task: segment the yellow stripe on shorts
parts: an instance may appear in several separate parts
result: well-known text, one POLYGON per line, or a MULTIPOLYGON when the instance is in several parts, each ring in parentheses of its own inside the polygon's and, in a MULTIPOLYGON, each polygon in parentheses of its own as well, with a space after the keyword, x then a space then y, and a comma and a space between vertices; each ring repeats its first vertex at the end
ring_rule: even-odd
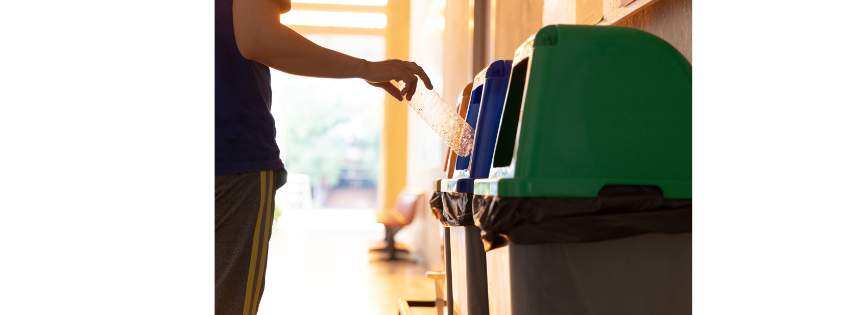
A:
POLYGON ((260 272, 257 283, 255 285, 255 292, 259 292, 254 300, 253 310, 252 314, 256 314, 258 310, 260 298, 259 295, 260 289, 265 277, 266 257, 268 252, 268 248, 270 240, 270 236, 272 220, 273 215, 272 210, 273 189, 275 185, 272 182, 274 178, 274 171, 269 171, 269 181, 268 190, 266 194, 267 198, 265 207, 266 219, 264 235, 264 247, 261 253, 260 272))
POLYGON ((261 231, 261 225, 266 202, 266 196, 267 186, 271 186, 267 181, 267 171, 260 171, 261 181, 261 201, 255 227, 249 273, 247 281, 245 302, 244 302, 243 315, 253 315, 252 310, 252 294, 254 286, 253 282, 255 274, 256 263, 261 231))

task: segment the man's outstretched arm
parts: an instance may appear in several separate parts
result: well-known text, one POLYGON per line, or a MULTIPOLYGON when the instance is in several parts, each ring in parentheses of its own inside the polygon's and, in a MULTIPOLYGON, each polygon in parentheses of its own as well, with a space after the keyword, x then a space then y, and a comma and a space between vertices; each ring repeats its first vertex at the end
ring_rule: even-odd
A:
POLYGON ((396 60, 389 60, 378 62, 371 62, 357 58, 317 45, 279 22, 282 9, 281 1, 287 1, 284 11, 289 8, 288 0, 233 0, 233 18, 235 38, 240 53, 247 59, 257 61, 277 70, 296 75, 327 78, 361 78, 373 85, 384 89, 399 100, 405 94, 409 100, 415 91, 417 79, 413 74, 420 77, 428 89, 433 88, 430 80, 421 67, 412 62, 396 60), (392 80, 403 81, 406 86, 401 92, 388 81, 392 80))

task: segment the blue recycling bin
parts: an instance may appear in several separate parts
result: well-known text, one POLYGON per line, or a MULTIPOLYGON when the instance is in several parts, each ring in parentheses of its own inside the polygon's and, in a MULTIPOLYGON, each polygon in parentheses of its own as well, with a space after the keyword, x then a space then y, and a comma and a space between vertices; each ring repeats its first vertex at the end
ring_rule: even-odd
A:
POLYGON ((457 157, 455 165, 455 172, 453 178, 442 182, 441 191, 448 192, 472 193, 475 179, 488 177, 506 94, 512 64, 512 60, 500 60, 494 62, 475 77, 471 94, 469 108, 466 120, 475 130, 473 150, 468 157, 457 157))
POLYGON ((467 157, 457 157, 452 178, 442 180, 440 188, 445 222, 449 236, 448 249, 451 268, 451 294, 453 302, 454 314, 463 315, 489 315, 487 283, 486 258, 483 244, 480 237, 481 230, 473 224, 472 201, 474 179, 488 177, 508 85, 512 60, 501 60, 493 63, 475 77, 465 121, 475 129, 472 153, 467 157))

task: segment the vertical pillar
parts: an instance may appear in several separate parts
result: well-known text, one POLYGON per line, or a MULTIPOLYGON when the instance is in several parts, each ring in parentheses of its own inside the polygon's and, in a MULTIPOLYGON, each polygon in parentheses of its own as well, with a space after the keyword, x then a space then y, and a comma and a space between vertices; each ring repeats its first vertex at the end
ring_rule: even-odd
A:
MULTIPOLYGON (((385 93, 383 124, 383 130, 380 143, 378 190, 378 205, 381 210, 393 206, 397 195, 406 184, 407 162, 407 106, 385 93)), ((410 4, 409 0, 388 0, 385 10, 387 17, 387 26, 385 27, 386 59, 394 59, 409 60, 409 36, 410 4)))

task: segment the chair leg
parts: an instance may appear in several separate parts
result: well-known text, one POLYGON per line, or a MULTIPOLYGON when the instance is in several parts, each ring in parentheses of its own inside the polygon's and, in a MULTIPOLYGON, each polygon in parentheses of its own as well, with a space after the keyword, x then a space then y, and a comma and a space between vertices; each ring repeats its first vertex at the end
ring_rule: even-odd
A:
POLYGON ((385 225, 385 240, 384 247, 371 248, 370 251, 372 252, 374 251, 387 252, 389 249, 388 245, 391 241, 393 236, 392 229, 394 228, 385 225))
POLYGON ((369 251, 373 252, 379 251, 388 253, 386 260, 399 260, 396 253, 407 253, 408 251, 404 249, 400 249, 395 246, 395 236, 399 230, 400 231, 402 227, 395 226, 393 227, 385 226, 385 247, 379 248, 373 248, 369 251))
POLYGON ((399 228, 395 227, 391 228, 387 228, 388 234, 387 240, 386 245, 387 243, 388 260, 397 260, 396 254, 395 239, 394 239, 396 232, 398 232, 399 228))

